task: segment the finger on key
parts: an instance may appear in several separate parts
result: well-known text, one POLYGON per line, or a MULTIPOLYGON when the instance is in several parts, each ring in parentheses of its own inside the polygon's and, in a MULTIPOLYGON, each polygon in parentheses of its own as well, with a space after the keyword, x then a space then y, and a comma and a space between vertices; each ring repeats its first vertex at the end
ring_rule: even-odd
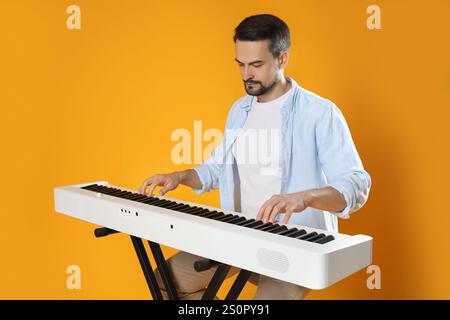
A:
POLYGON ((144 181, 141 186, 140 191, 141 194, 145 194, 145 192, 147 188, 151 183, 153 179, 151 178, 149 178, 145 180, 144 181))
POLYGON ((154 189, 158 186, 159 183, 155 182, 153 182, 150 186, 149 190, 147 194, 147 195, 152 196, 153 194, 154 189))

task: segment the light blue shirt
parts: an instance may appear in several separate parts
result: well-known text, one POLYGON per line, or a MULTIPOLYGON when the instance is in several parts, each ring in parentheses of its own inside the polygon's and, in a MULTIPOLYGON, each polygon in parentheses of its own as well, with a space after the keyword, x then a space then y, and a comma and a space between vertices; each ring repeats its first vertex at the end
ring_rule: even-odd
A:
MULTIPOLYGON (((344 196, 346 203, 345 209, 339 212, 330 212, 313 208, 307 208, 299 213, 293 213, 289 221, 290 224, 296 224, 338 232, 338 217, 347 219, 351 213, 361 208, 367 200, 371 185, 371 179, 369 175, 364 169, 343 115, 337 106, 329 100, 321 97, 301 87, 291 77, 286 77, 292 84, 293 92, 282 107, 281 114, 282 163, 281 186, 280 194, 293 193, 315 188, 330 186, 336 189, 344 196)), ((243 126, 251 109, 254 96, 246 95, 237 100, 229 111, 224 132, 221 143, 214 149, 208 160, 193 168, 197 173, 202 184, 201 189, 193 189, 195 193, 201 194, 216 188, 220 189, 220 204, 222 209, 240 212, 240 183, 237 165, 231 149, 238 133, 243 126)), ((284 215, 279 213, 276 221, 281 221, 284 215)))

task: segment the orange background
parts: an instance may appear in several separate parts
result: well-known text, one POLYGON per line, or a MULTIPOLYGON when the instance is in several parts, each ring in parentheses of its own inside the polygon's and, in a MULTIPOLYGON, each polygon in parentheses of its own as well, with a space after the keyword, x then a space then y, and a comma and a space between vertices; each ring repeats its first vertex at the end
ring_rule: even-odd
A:
MULTIPOLYGON (((129 188, 138 188, 142 180, 154 174, 189 168, 171 163, 171 133, 178 128, 186 128, 193 134, 194 120, 203 120, 203 130, 223 127, 227 112, 233 102, 244 93, 238 67, 234 61, 233 29, 245 16, 271 12, 286 21, 291 30, 292 50, 286 73, 304 87, 335 102, 344 114, 365 167, 372 177, 373 185, 368 203, 348 221, 340 220, 340 233, 374 236, 373 263, 381 267, 381 290, 369 290, 366 286, 367 272, 363 270, 326 289, 313 292, 307 299, 383 299, 450 298, 450 264, 448 192, 450 78, 449 1, 238 1, 82 1, 48 0, 22 1, 4 0, 0 4, 1 68, 2 210, 0 281, 0 299, 48 299, 148 299, 150 295, 129 238, 123 234, 95 240, 92 224, 54 213, 52 187, 98 180, 129 188), (367 8, 372 2, 380 6, 382 30, 370 30, 366 28, 367 8), (68 291, 66 268, 71 264, 80 265, 82 289, 68 291), (81 7, 81 30, 68 30, 66 9, 72 3, 81 7)), ((167 196, 218 206, 218 191, 201 196, 182 186, 167 196)), ((256 287, 248 285, 240 298, 250 298, 256 287)), ((176 251, 163 247, 167 257, 176 251)), ((224 287, 229 289, 231 278, 224 287)))

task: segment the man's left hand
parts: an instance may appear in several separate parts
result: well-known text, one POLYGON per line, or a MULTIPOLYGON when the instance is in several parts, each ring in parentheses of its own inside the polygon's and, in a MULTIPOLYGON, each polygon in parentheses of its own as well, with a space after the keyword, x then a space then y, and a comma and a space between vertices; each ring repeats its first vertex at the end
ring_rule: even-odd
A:
POLYGON ((264 223, 269 222, 273 223, 280 212, 281 213, 285 213, 285 215, 282 223, 287 223, 293 213, 301 212, 307 208, 308 199, 309 195, 308 192, 296 192, 298 193, 282 194, 274 195, 263 204, 260 209, 257 215, 256 220, 262 220, 264 223))

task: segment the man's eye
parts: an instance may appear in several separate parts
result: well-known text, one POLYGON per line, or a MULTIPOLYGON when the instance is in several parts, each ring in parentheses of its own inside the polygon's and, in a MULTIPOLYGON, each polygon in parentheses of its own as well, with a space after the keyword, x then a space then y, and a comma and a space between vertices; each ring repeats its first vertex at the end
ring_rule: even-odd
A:
POLYGON ((260 65, 254 65, 255 68, 258 68, 262 66, 262 64, 258 64, 260 65))

